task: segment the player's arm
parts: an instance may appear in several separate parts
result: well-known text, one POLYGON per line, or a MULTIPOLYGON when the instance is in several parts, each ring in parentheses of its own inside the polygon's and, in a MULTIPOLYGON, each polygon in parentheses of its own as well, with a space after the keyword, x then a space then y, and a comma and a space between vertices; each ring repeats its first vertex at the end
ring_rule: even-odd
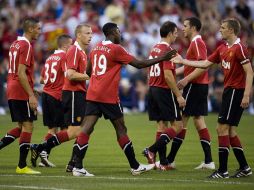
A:
POLYGON ((180 107, 184 107, 186 104, 186 102, 184 98, 183 98, 181 93, 177 87, 176 83, 175 78, 171 70, 164 70, 164 76, 167 83, 170 88, 173 92, 177 98, 177 100, 179 104, 180 107))
POLYGON ((177 76, 183 74, 184 72, 184 66, 182 66, 176 69, 176 74, 177 76))
POLYGON ((42 76, 40 76, 40 84, 44 84, 44 80, 42 76))
POLYGON ((167 52, 162 56, 156 58, 144 60, 139 60, 135 58, 128 64, 133 65, 131 66, 135 67, 139 69, 149 67, 152 65, 153 65, 162 61, 169 60, 176 55, 176 50, 171 50, 167 52))
POLYGON ((188 83, 196 78, 206 71, 207 69, 196 68, 195 70, 181 80, 179 81, 178 81, 177 85, 179 89, 183 89, 188 83))
POLYGON ((177 64, 181 64, 191 66, 197 68, 201 68, 205 69, 209 67, 214 64, 214 63, 207 60, 194 61, 186 60, 188 59, 183 59, 182 56, 178 55, 170 60, 172 61, 172 62, 177 64))
POLYGON ((19 64, 18 69, 18 77, 21 85, 24 89, 27 94, 28 94, 29 98, 29 104, 32 110, 36 110, 38 105, 38 102, 34 94, 34 92, 32 88, 31 88, 29 83, 28 80, 26 73, 26 65, 22 64, 19 64))
POLYGON ((87 67, 86 68, 86 72, 89 77, 91 77, 92 71, 92 65, 90 60, 88 60, 87 67))
POLYGON ((89 76, 85 73, 80 73, 73 69, 67 69, 67 78, 71 81, 84 81, 89 79, 89 76))
POLYGON ((246 76, 246 80, 244 93, 243 98, 241 103, 241 107, 243 108, 247 108, 249 105, 251 89, 252 89, 253 77, 254 76, 251 64, 249 63, 245 64, 244 63, 243 68, 244 69, 246 76))

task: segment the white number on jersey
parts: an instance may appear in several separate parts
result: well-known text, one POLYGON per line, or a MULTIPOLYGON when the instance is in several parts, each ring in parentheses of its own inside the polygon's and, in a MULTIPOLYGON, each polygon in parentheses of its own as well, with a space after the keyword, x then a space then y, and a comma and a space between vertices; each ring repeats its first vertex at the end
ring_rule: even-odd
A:
POLYGON ((94 55, 93 70, 93 75, 98 75, 96 76, 102 75, 106 72, 107 64, 107 60, 105 56, 106 55, 101 54, 97 60, 97 54, 94 55))
POLYGON ((15 60, 16 62, 17 51, 13 51, 13 54, 10 50, 9 53, 9 68, 8 73, 15 73, 16 65, 15 60))
POLYGON ((50 78, 50 82, 53 83, 55 82, 57 76, 57 72, 55 68, 56 65, 57 67, 57 62, 52 62, 51 67, 51 69, 48 63, 45 64, 45 75, 44 84, 46 84, 50 78), (54 75, 51 75, 52 73, 54 75), (50 74, 51 76, 49 77, 50 74))
MULTIPOLYGON (((159 63, 156 64, 151 66, 150 69, 150 77, 155 77, 160 76, 161 72, 161 70, 159 64, 159 63)), ((149 59, 153 59, 154 58, 151 56, 149 56, 149 59)), ((157 58, 157 56, 153 57, 155 58, 157 58)))

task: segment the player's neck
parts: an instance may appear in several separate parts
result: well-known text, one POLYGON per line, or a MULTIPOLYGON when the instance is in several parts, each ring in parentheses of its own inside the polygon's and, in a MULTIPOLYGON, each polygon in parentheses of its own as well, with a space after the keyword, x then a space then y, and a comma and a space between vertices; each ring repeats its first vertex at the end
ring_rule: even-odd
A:
POLYGON ((170 45, 171 44, 171 40, 168 38, 161 38, 161 42, 165 42, 170 45))
POLYGON ((24 33, 23 35, 30 43, 32 41, 32 37, 28 34, 24 33))
POLYGON ((88 46, 81 43, 81 42, 77 40, 78 43, 82 50, 85 51, 87 47, 88 46))
POLYGON ((189 40, 192 41, 195 36, 200 35, 198 32, 193 32, 192 35, 191 35, 189 40))
POLYGON ((235 42, 238 37, 234 35, 231 36, 227 38, 229 39, 226 39, 227 42, 229 46, 232 46, 235 42))

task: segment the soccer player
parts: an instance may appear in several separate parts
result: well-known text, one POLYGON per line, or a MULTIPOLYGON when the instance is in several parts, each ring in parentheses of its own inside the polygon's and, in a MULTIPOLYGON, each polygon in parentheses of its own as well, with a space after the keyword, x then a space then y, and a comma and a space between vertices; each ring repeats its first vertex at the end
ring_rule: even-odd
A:
POLYGON ((224 91, 223 93, 221 109, 219 113, 218 120, 217 130, 219 145, 219 168, 208 177, 213 178, 229 178, 228 168, 227 166, 230 145, 232 148, 235 156, 239 164, 239 168, 233 176, 237 178, 252 175, 252 171, 246 160, 240 140, 236 130, 243 112, 243 110, 249 106, 251 88, 253 80, 253 70, 249 59, 247 56, 247 48, 241 43, 240 38, 237 37, 240 31, 240 25, 238 21, 234 19, 227 19, 222 21, 220 32, 225 43, 221 45, 209 56, 207 60, 199 61, 194 61, 183 59, 180 55, 172 59, 173 62, 200 68, 206 68, 216 63, 221 63, 222 68, 225 76, 224 79, 224 91))
POLYGON ((23 36, 19 36, 16 41, 11 44, 9 51, 9 63, 7 83, 7 94, 8 102, 12 120, 12 122, 17 122, 17 127, 12 129, 1 139, 0 143, 0 147, 2 148, 13 142, 16 138, 20 137, 19 142, 20 152, 19 161, 18 165, 16 169, 16 173, 21 174, 40 174, 40 172, 33 170, 27 166, 26 159, 29 151, 31 138, 33 129, 33 121, 37 119, 37 111, 38 101, 36 97, 33 89, 33 85, 34 63, 34 59, 33 48, 31 44, 31 41, 38 39, 41 31, 41 25, 38 19, 29 17, 23 20, 23 29, 24 33, 23 36))
MULTIPOLYGON (((90 77, 86 74, 87 56, 85 51, 89 44, 91 40, 92 36, 92 31, 91 27, 87 24, 81 24, 76 27, 75 34, 76 40, 74 44, 68 50, 66 54, 66 76, 64 80, 63 90, 62 95, 62 99, 64 110, 64 124, 69 127, 67 130, 61 131, 54 135, 45 142, 38 145, 34 143, 31 147, 31 161, 33 166, 36 167, 36 161, 39 155, 43 150, 47 150, 59 145, 64 142, 71 140, 77 137, 81 130, 80 125, 83 119, 85 114, 86 102, 86 81, 90 77)), ((72 171, 73 165, 73 157, 70 162, 67 166, 67 172, 72 171)), ((42 162, 47 162, 48 160, 42 157, 40 158, 45 160, 42 162)), ((74 147, 76 143, 75 141, 74 147)))
MULTIPOLYGON (((72 44, 72 39, 69 35, 63 34, 57 38, 58 49, 54 51, 54 53, 48 57, 42 70, 41 74, 40 83, 44 85, 42 96, 42 100, 43 120, 44 126, 48 126, 48 131, 45 137, 45 142, 51 137, 56 134, 59 128, 62 130, 68 127, 64 123, 64 115, 62 103, 61 99, 62 95, 62 90, 64 82, 64 76, 66 61, 66 53, 69 48, 72 44)), ((46 167, 55 167, 55 165, 49 161, 45 162, 50 152, 50 148, 46 151, 42 151, 40 154, 41 157, 44 157, 38 165, 42 167, 48 166, 46 167)))
MULTIPOLYGON (((181 131, 183 125, 180 111, 180 107, 185 107, 185 100, 177 87, 175 76, 175 65, 167 60, 156 64, 150 67, 148 71, 149 81, 148 106, 149 120, 157 122, 156 140, 158 140, 163 132, 167 130, 169 121, 174 130, 178 132, 181 131)), ((177 36, 177 28, 176 24, 168 21, 161 26, 160 30, 161 40, 158 44, 154 46, 150 53, 150 58, 154 58, 164 54, 168 49, 172 49, 169 45, 176 40, 177 36)), ((156 167, 161 170, 169 170, 175 167, 174 165, 166 159, 166 145, 163 150, 159 150, 160 163, 156 164, 156 167)), ((147 158, 148 154, 148 151, 146 148, 143 153, 147 158)), ((154 163, 154 161, 149 161, 149 163, 154 163)))
MULTIPOLYGON (((205 122, 204 116, 206 116, 208 112, 208 105, 207 101, 208 91, 208 71, 204 69, 196 68, 188 66, 183 66, 185 67, 178 68, 176 72, 180 74, 184 73, 184 78, 178 82, 179 89, 183 89, 183 96, 186 101, 186 105, 183 109, 183 130, 173 139, 172 146, 171 150, 167 158, 169 163, 173 163, 176 155, 185 137, 188 121, 190 117, 193 117, 193 121, 197 131, 199 135, 200 141, 205 157, 204 161, 198 166, 194 169, 215 169, 215 165, 212 160, 210 142, 211 142, 210 135, 205 122)), ((206 46, 199 32, 201 28, 201 23, 199 19, 194 17, 186 19, 183 24, 183 30, 184 36, 190 40, 191 42, 187 51, 186 58, 187 59, 195 61, 202 60, 206 60, 207 56, 207 51, 206 46)))
POLYGON ((83 160, 87 151, 89 138, 94 129, 94 127, 98 119, 103 115, 105 119, 109 119, 114 127, 116 132, 118 142, 128 160, 133 175, 137 175, 143 172, 145 172, 154 168, 154 164, 146 165, 141 164, 136 160, 134 150, 131 142, 127 134, 127 129, 124 122, 124 118, 118 95, 118 91, 120 78, 120 72, 122 65, 129 64, 139 69, 150 66, 161 61, 167 60, 175 54, 175 50, 168 51, 162 56, 148 60, 138 60, 127 52, 120 44, 121 40, 121 34, 116 23, 106 23, 102 29, 106 39, 95 46, 90 54, 91 63, 88 63, 87 72, 91 74, 87 95, 87 100, 86 115, 82 124, 82 130, 77 139, 77 145, 72 148, 76 156, 75 168, 73 170, 73 176, 94 176, 83 168, 83 160))

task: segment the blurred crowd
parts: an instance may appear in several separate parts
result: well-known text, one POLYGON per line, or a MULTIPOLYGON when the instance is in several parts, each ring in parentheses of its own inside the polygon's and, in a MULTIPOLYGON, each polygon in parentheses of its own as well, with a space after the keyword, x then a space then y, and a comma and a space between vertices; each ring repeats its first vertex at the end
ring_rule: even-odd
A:
MULTIPOLYGON (((36 63, 36 71, 35 76, 37 89, 41 89, 39 82, 40 71, 46 59, 56 47, 56 37, 63 33, 67 33, 74 38, 74 30, 77 25, 82 22, 87 22, 92 26, 93 32, 93 38, 87 53, 96 43, 104 38, 100 28, 107 22, 111 21, 118 24, 122 33, 124 47, 135 56, 142 58, 149 56, 149 52, 153 45, 160 41, 159 30, 161 24, 168 20, 175 22, 179 28, 179 36, 176 42, 173 46, 181 55, 185 56, 189 43, 183 36, 181 30, 183 20, 188 17, 195 16, 199 17, 203 24, 201 33, 207 45, 209 56, 221 41, 219 31, 221 20, 228 17, 233 17, 238 19, 241 23, 242 29, 241 38, 243 42, 248 48, 251 61, 254 62, 254 0, 0 0, 0 114, 5 114, 7 103, 5 95, 6 81, 8 61, 8 52, 10 44, 16 39, 18 35, 22 35, 21 22, 24 17, 33 16, 39 18, 42 23, 42 34, 37 42, 34 42, 35 57, 36 63)), ((125 66, 122 71, 122 80, 120 84, 119 94, 126 113, 141 112, 146 111, 146 95, 148 90, 147 81, 147 70, 138 70, 130 66, 125 66)), ((218 66, 209 69, 210 82, 209 99, 209 111, 218 112, 223 88, 223 74, 218 66)), ((254 114, 253 103, 249 109, 249 113, 254 114)))

